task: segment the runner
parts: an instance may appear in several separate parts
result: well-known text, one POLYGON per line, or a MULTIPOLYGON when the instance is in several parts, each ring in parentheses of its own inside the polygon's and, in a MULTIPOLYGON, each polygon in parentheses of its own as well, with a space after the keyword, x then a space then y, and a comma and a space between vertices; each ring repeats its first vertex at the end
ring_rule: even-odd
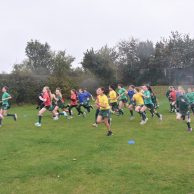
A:
POLYGON ((41 127, 42 125, 42 119, 43 113, 47 111, 48 110, 50 110, 52 104, 51 101, 52 98, 50 89, 48 89, 50 88, 46 86, 44 87, 42 93, 43 91, 43 97, 40 97, 40 100, 42 100, 44 105, 45 106, 41 108, 38 114, 38 122, 34 124, 36 125, 34 126, 41 127))
POLYGON ((189 101, 191 110, 194 115, 194 93, 191 88, 188 88, 188 94, 187 92, 186 96, 189 101))
POLYGON ((76 108, 76 109, 78 113, 78 115, 83 115, 83 117, 85 117, 85 113, 81 111, 81 110, 78 105, 78 100, 76 90, 72 89, 71 92, 71 97, 70 98, 71 100, 68 111, 69 111, 70 118, 74 118, 72 116, 72 109, 75 108, 76 108))
POLYGON ((98 127, 97 120, 98 115, 100 111, 99 100, 99 91, 97 88, 96 93, 97 97, 96 98, 95 104, 96 108, 95 117, 95 123, 91 125, 94 127, 98 127))
POLYGON ((124 115, 124 113, 122 109, 124 108, 122 107, 127 107, 127 103, 128 99, 127 96, 127 92, 125 88, 124 88, 122 84, 118 84, 118 92, 119 96, 117 98, 119 102, 119 113, 120 115, 124 115))
POLYGON ((98 99, 98 103, 97 107, 98 105, 100 109, 97 119, 97 124, 104 123, 107 128, 108 132, 107 130, 107 136, 111 136, 112 134, 111 127, 109 122, 110 116, 110 107, 108 101, 108 97, 104 94, 105 90, 104 88, 98 88, 98 95, 99 93, 98 99))
POLYGON ((2 100, 1 102, 2 104, 0 112, 0 127, 2 126, 2 122, 3 118, 7 116, 8 117, 13 117, 14 121, 18 120, 17 119, 17 114, 12 114, 8 113, 8 111, 10 108, 11 107, 10 104, 9 100, 13 98, 11 96, 8 92, 8 87, 6 86, 5 85, 2 89, 3 94, 2 95, 2 100))
POLYGON ((179 85, 178 90, 180 94, 176 100, 177 108, 177 114, 176 118, 177 120, 181 120, 181 118, 184 122, 186 120, 187 127, 188 127, 187 129, 190 133, 192 130, 190 122, 191 123, 189 108, 189 101, 186 96, 185 93, 184 89, 180 86, 179 85))
POLYGON ((134 112, 133 112, 135 109, 135 104, 133 100, 133 95, 134 97, 135 91, 134 93, 135 86, 131 85, 128 87, 128 92, 127 93, 129 97, 130 101, 129 102, 129 106, 128 106, 130 113, 130 120, 133 120, 134 118, 134 112))
POLYGON ((147 119, 145 111, 146 109, 146 105, 145 107, 144 102, 143 95, 140 88, 136 87, 134 91, 135 91, 135 94, 134 94, 132 99, 135 103, 136 104, 135 109, 135 111, 139 113, 142 119, 140 123, 142 125, 146 124, 147 120, 148 122, 148 117, 147 119))
POLYGON ((118 107, 117 98, 117 94, 114 89, 114 86, 110 85, 109 88, 109 99, 110 103, 111 113, 118 113, 118 107))
POLYGON ((145 106, 149 109, 152 116, 153 118, 155 114, 161 121, 162 119, 162 115, 160 113, 159 114, 155 108, 151 98, 151 94, 147 87, 148 86, 143 86, 142 88, 144 92, 143 91, 144 102, 145 106))

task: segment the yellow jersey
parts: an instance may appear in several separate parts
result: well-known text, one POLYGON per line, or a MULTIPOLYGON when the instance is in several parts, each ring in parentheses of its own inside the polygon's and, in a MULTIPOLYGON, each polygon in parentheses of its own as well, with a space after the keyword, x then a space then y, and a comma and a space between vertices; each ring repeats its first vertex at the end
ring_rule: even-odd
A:
POLYGON ((113 90, 109 92, 110 102, 111 103, 117 102, 117 95, 115 91, 113 90))
POLYGON ((144 105, 143 94, 139 92, 140 93, 137 93, 133 95, 133 99, 136 103, 136 105, 144 105))
POLYGON ((100 105, 100 110, 109 110, 110 108, 108 100, 108 97, 105 95, 101 95, 103 96, 99 95, 98 97, 99 107, 100 105))

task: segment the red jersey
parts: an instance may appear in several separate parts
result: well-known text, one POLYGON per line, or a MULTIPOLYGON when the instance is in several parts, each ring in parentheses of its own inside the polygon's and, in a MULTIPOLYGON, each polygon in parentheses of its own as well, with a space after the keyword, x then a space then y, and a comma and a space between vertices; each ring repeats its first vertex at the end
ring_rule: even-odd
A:
POLYGON ((170 98, 173 100, 171 101, 176 101, 176 91, 171 91, 170 94, 170 98))
POLYGON ((71 94, 71 100, 70 104, 73 105, 77 105, 77 95, 75 94, 71 94))
POLYGON ((48 92, 45 92, 43 95, 43 99, 47 100, 45 102, 44 100, 44 105, 47 106, 51 106, 51 100, 50 96, 48 92))

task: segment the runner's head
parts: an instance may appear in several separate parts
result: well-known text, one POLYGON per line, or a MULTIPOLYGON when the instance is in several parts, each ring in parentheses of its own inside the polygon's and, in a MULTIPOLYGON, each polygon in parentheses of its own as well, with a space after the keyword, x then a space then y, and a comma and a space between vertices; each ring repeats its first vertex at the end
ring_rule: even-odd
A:
POLYGON ((98 89, 99 95, 103 95, 105 91, 106 90, 102 87, 101 87, 99 88, 98 89))
POLYGON ((135 86, 133 85, 129 85, 128 89, 130 90, 134 90, 135 88, 135 86))
POLYGON ((48 86, 45 86, 42 91, 44 92, 42 93, 49 92, 50 92, 50 90, 48 86))
POLYGON ((183 87, 182 86, 178 86, 178 92, 181 94, 185 94, 185 91, 183 87))
POLYGON ((83 93, 84 91, 81 87, 79 90, 79 93, 83 93))
POLYGON ((138 93, 142 90, 140 89, 142 88, 136 87, 134 91, 136 92, 134 93, 138 93))
POLYGON ((77 95, 77 93, 75 89, 72 89, 71 92, 71 94, 73 94, 77 95))
POLYGON ((2 92, 7 92, 8 91, 8 87, 6 86, 5 85, 2 89, 2 92))
POLYGON ((100 95, 100 91, 99 87, 96 91, 96 94, 99 95, 100 95))
POLYGON ((187 90, 189 94, 190 93, 192 92, 192 88, 188 88, 187 90))
POLYGON ((123 85, 122 84, 118 84, 118 89, 124 88, 123 87, 123 85))
POLYGON ((109 91, 115 90, 114 86, 112 85, 109 86, 109 91))
POLYGON ((56 95, 61 95, 61 89, 60 88, 56 88, 56 92, 55 90, 56 95))
POLYGON ((147 91, 148 90, 147 86, 142 86, 143 91, 147 91))

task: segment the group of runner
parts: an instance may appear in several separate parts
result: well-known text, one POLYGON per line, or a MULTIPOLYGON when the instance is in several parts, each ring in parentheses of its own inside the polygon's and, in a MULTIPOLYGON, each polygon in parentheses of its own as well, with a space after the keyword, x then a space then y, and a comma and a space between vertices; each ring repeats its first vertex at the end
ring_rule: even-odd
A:
POLYGON ((187 89, 187 93, 185 90, 182 86, 178 86, 177 88, 173 86, 170 86, 166 94, 166 98, 167 97, 169 101, 170 107, 169 111, 173 113, 174 111, 176 114, 176 119, 179 120, 183 119, 182 120, 186 121, 187 127, 188 127, 188 131, 192 132, 190 114, 191 111, 194 115, 194 89, 190 88, 187 89))
POLYGON ((60 88, 56 88, 55 93, 52 93, 49 87, 45 86, 42 91, 42 92, 38 97, 38 105, 37 109, 40 109, 38 113, 38 122, 34 124, 36 125, 34 126, 41 127, 42 123, 42 119, 43 113, 47 111, 47 110, 51 112, 54 120, 58 120, 59 116, 63 116, 69 119, 73 118, 73 114, 72 110, 73 108, 77 110, 79 116, 81 116, 81 114, 84 118, 86 114, 86 112, 82 111, 81 107, 82 107, 89 113, 92 108, 93 108, 90 104, 90 98, 93 99, 93 96, 85 89, 86 90, 80 89, 79 89, 78 93, 76 90, 72 89, 70 92, 70 103, 66 105, 65 105, 63 97, 60 88))
POLYGON ((109 90, 108 95, 105 95, 105 89, 103 88, 98 88, 96 92, 97 97, 96 100, 96 107, 95 122, 92 126, 97 127, 99 123, 100 123, 104 122, 106 126, 108 131, 107 134, 108 136, 112 135, 111 126, 111 122, 110 113, 118 115, 124 115, 123 107, 124 108, 125 107, 129 109, 130 113, 130 120, 134 120, 134 111, 138 113, 140 116, 141 120, 140 124, 143 125, 147 123, 148 119, 146 114, 146 110, 150 111, 152 118, 155 114, 160 120, 162 120, 162 116, 157 110, 158 106, 156 97, 150 86, 146 86, 136 87, 132 85, 129 86, 127 91, 122 85, 123 84, 118 84, 117 89, 118 89, 117 93, 115 87, 111 85, 110 87, 109 85, 109 90))
MULTIPOLYGON (((55 93, 52 93, 49 87, 45 86, 42 91, 38 97, 38 104, 37 109, 39 109, 38 116, 38 121, 34 126, 41 127, 42 123, 42 119, 43 115, 47 110, 51 112, 54 120, 58 120, 60 116, 64 116, 65 118, 69 119, 73 118, 73 109, 76 109, 78 115, 84 117, 86 116, 86 112, 89 113, 93 107, 90 103, 91 98, 95 103, 96 110, 94 127, 97 127, 99 123, 104 123, 107 129, 107 136, 112 136, 111 123, 111 114, 119 116, 125 115, 123 109, 125 107, 129 110, 130 116, 130 120, 134 120, 134 112, 138 113, 140 117, 140 124, 142 125, 146 124, 148 120, 147 111, 149 111, 152 117, 157 116, 159 120, 162 120, 162 115, 158 111, 158 107, 159 107, 157 99, 151 87, 146 85, 140 87, 136 87, 132 85, 129 85, 127 91, 121 83, 116 86, 110 85, 107 92, 103 87, 99 87, 96 91, 96 99, 94 100, 93 96, 85 89, 80 89, 77 91, 73 89, 70 92, 70 104, 65 104, 60 88, 56 88, 55 93)), ((189 87, 187 94, 185 91, 180 85, 177 89, 171 85, 166 95, 169 99, 170 105, 170 112, 176 112, 177 116, 177 119, 181 119, 186 120, 187 126, 189 131, 193 131, 190 124, 190 109, 194 114, 194 91, 189 87)), ((17 114, 8 114, 7 111, 10 107, 9 100, 13 97, 7 92, 8 88, 6 86, 2 88, 3 94, 1 104, 2 102, 2 107, 0 111, 0 126, 2 125, 2 121, 5 116, 11 116, 16 122, 17 118, 17 114)))

